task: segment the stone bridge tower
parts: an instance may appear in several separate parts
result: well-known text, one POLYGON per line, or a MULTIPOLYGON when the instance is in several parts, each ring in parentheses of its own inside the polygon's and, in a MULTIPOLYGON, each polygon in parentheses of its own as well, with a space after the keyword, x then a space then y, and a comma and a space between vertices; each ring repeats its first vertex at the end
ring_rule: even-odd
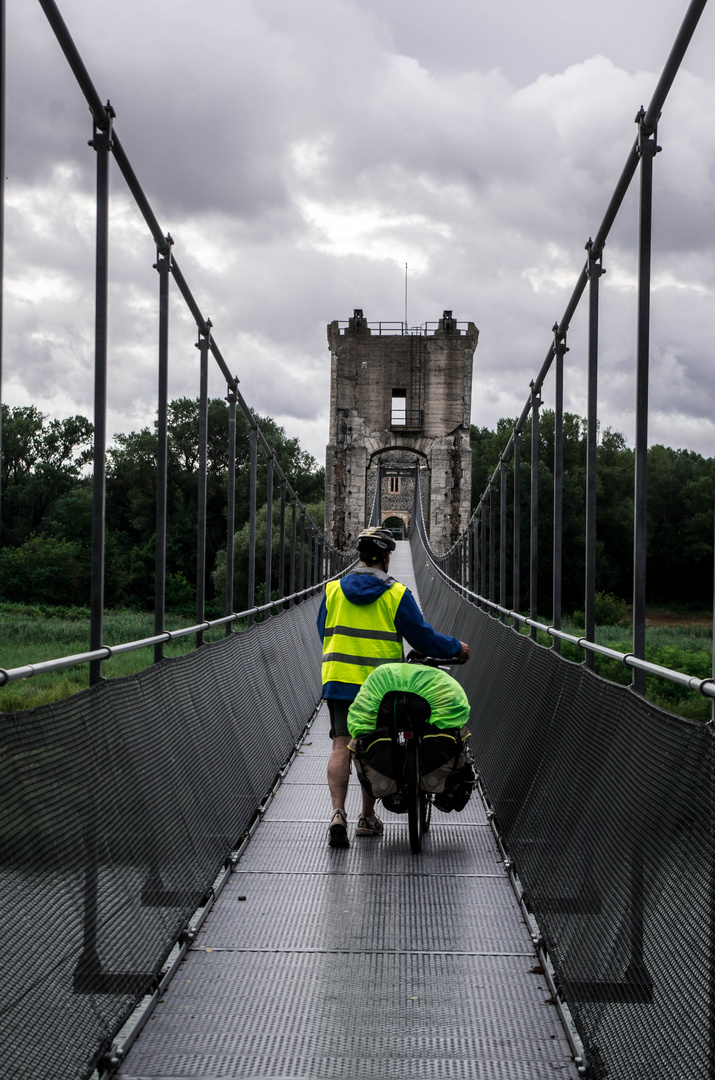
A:
POLYGON ((368 521, 379 476, 381 483, 381 522, 394 525, 399 518, 408 533, 414 487, 415 467, 418 463, 424 510, 432 545, 437 552, 447 550, 466 526, 470 511, 471 479, 470 421, 473 356, 479 333, 473 322, 458 324, 446 310, 438 323, 407 331, 403 324, 368 324, 359 308, 346 325, 335 321, 328 325, 328 340, 331 353, 331 393, 330 438, 326 458, 325 533, 337 547, 349 547, 368 521))

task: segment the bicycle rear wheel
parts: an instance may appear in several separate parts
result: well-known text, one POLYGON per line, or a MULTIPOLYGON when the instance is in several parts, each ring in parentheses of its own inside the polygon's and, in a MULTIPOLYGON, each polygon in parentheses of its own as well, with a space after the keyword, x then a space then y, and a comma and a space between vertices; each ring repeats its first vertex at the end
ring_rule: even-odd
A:
POLYGON ((418 743, 413 738, 407 748, 406 772, 407 776, 408 812, 408 826, 410 847, 412 852, 416 854, 421 851, 423 834, 425 821, 423 804, 426 803, 426 797, 420 788, 419 755, 418 743))

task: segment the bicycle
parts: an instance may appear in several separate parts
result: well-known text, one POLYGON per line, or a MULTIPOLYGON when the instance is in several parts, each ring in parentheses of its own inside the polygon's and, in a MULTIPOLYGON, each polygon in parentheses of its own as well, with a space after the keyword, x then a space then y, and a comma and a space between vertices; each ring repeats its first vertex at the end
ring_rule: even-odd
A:
MULTIPOLYGON (((429 723, 430 708, 426 700, 418 694, 402 690, 386 692, 380 703, 375 733, 369 737, 369 752, 380 748, 382 767, 376 771, 384 774, 373 794, 382 798, 385 807, 399 813, 407 813, 410 850, 416 855, 421 851, 424 835, 429 831, 434 794, 423 788, 423 741, 425 737, 455 740, 454 734, 437 729, 429 723), (380 794, 381 787, 385 794, 380 794)), ((463 660, 427 657, 412 650, 405 659, 407 663, 443 668, 462 664, 463 660)))

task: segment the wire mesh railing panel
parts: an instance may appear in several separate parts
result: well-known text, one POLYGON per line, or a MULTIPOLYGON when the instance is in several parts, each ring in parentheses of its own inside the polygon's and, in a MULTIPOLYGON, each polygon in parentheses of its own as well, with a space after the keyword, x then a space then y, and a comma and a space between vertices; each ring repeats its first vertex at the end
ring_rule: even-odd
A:
POLYGON ((33 710, 0 716, 0 894, 3 912, 13 913, 13 947, 7 950, 0 1013, 0 1055, 3 1077, 41 1074, 51 1062, 53 1074, 67 1080, 87 1077, 139 1000, 153 986, 168 955, 245 832, 320 698, 320 641, 315 625, 319 596, 241 633, 123 679, 103 682, 74 697, 33 710))
POLYGON ((593 1079, 641 1080, 665 1076, 691 1080, 713 1077, 714 1026, 715 870, 713 847, 715 828, 713 733, 711 726, 685 720, 655 706, 629 688, 609 682, 528 639, 464 598, 431 566, 415 529, 412 540, 419 593, 426 618, 471 644, 472 659, 458 674, 470 698, 472 743, 480 775, 507 850, 554 967, 560 995, 567 1004, 586 1049, 593 1079))

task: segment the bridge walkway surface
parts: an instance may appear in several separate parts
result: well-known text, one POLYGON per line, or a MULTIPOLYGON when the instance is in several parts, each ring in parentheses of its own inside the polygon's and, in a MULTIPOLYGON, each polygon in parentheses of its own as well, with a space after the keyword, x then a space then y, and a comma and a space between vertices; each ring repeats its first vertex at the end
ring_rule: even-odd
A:
MULTIPOLYGON (((460 814, 434 813, 420 855, 410 853, 406 818, 384 811, 385 833, 382 838, 352 838, 349 850, 330 849, 327 843, 328 795, 325 771, 329 749, 327 709, 323 704, 296 759, 176 976, 119 1070, 123 1080, 238 1078, 257 1080, 459 1080, 545 1080, 560 1077, 576 1080, 577 1071, 544 978, 534 971, 538 960, 477 794, 460 814)), ((390 571, 414 590, 409 545, 400 543, 390 571)), ((347 807, 353 833, 359 802, 359 787, 353 775, 347 807)))

